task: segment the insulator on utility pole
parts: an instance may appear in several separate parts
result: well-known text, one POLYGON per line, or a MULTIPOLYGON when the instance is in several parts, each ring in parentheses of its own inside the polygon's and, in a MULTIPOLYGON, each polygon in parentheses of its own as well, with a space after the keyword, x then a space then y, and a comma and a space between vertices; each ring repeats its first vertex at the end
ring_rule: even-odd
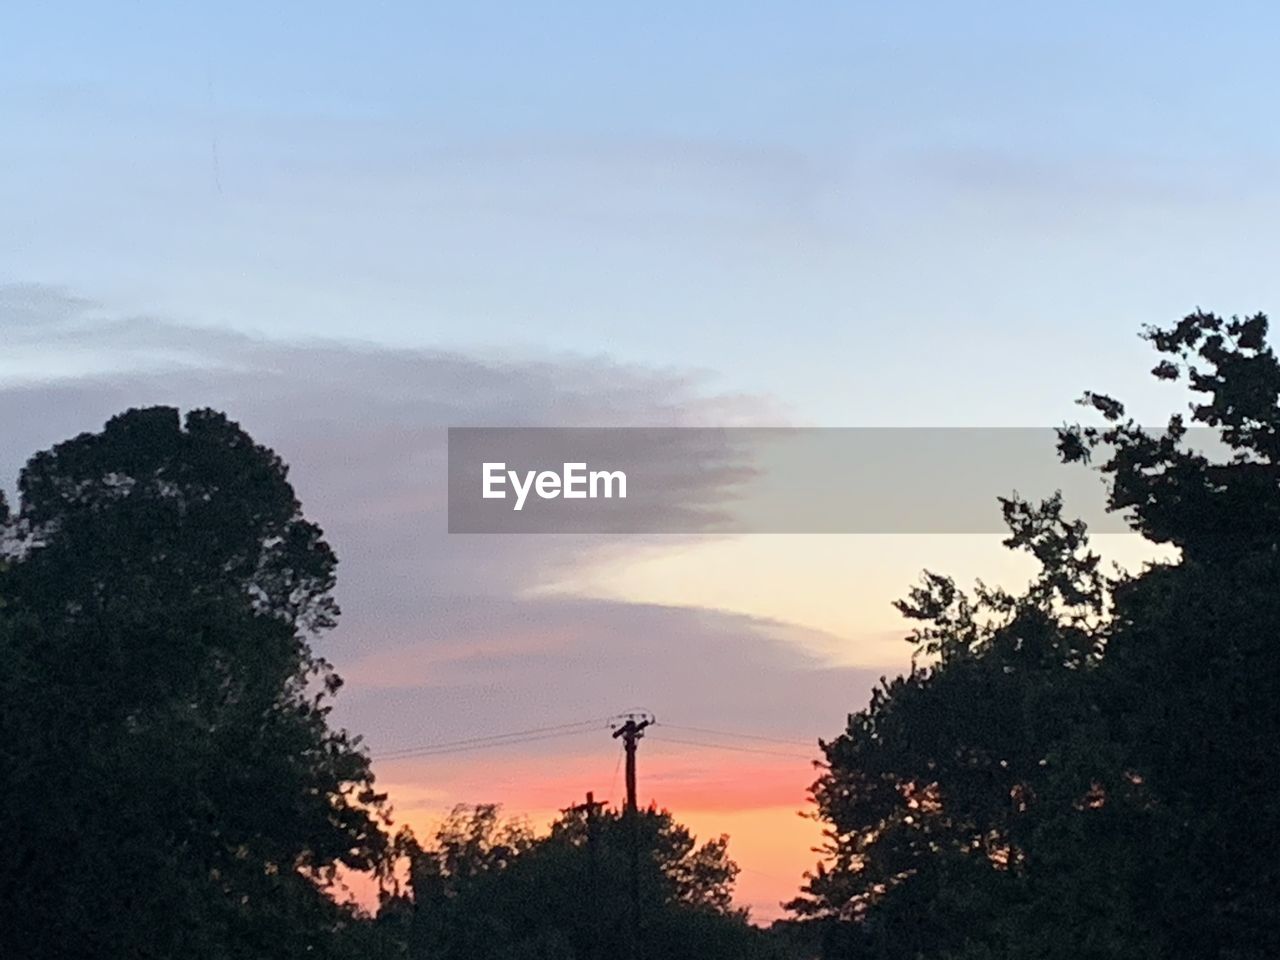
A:
POLYGON ((614 739, 622 738, 626 757, 626 788, 627 792, 626 811, 633 814, 637 811, 636 782, 636 756, 638 740, 643 737, 643 731, 655 722, 653 715, 646 713, 631 713, 615 719, 614 739))

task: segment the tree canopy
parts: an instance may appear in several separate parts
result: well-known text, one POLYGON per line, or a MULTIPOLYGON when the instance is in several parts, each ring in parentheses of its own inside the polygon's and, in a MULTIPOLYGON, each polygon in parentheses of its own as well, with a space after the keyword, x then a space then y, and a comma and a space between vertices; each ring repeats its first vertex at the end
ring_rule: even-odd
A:
POLYGON ((352 916, 324 893, 339 868, 378 870, 387 857, 383 796, 375 792, 368 759, 351 736, 328 725, 329 702, 341 683, 310 642, 335 623, 335 557, 318 528, 303 517, 281 460, 220 413, 156 408, 130 410, 110 420, 102 432, 84 434, 31 457, 19 480, 20 498, 4 529, 8 560, 0 571, 0 821, 0 906, 4 939, 29 958, 93 955, 210 958, 329 955, 352 916))
POLYGON ((1149 329, 1145 336, 1162 356, 1153 375, 1186 383, 1197 396, 1188 421, 1215 434, 1227 451, 1215 459, 1178 414, 1160 432, 1142 429, 1111 396, 1087 393, 1083 401, 1103 422, 1059 431, 1062 459, 1098 465, 1111 502, 1147 540, 1175 548, 1176 557, 1132 573, 1104 573, 1080 523, 1065 519, 1062 500, 1004 502, 1009 548, 1032 553, 1040 572, 1018 595, 980 585, 966 593, 947 577, 929 573, 899 608, 921 625, 912 636, 918 659, 911 672, 879 686, 867 708, 851 716, 845 732, 824 746, 828 767, 813 787, 818 816, 827 824, 828 851, 793 909, 824 926, 829 957, 1260 958, 1280 955, 1280 782, 1280 677, 1276 647, 1280 623, 1280 368, 1268 343, 1266 317, 1227 320, 1197 311, 1171 329, 1149 329))
MULTIPOLYGON (((495 806, 457 807, 428 842, 407 846, 411 862, 409 896, 384 905, 384 918, 400 918, 408 930, 409 957, 472 960, 535 957, 589 960, 627 956, 630 912, 628 872, 632 825, 626 813, 604 807, 590 814, 583 808, 570 808, 540 837, 522 821, 503 820, 495 806)), ((732 884, 739 869, 728 856, 726 836, 700 843, 667 812, 651 808, 637 813, 636 832, 640 853, 640 955, 651 960, 740 960, 781 956, 766 933, 749 925, 745 914, 731 906, 732 884)))

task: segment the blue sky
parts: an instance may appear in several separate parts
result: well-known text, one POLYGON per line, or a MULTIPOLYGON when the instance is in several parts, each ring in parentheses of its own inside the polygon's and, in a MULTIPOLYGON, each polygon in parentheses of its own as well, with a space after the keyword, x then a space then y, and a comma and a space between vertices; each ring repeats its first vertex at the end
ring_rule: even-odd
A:
MULTIPOLYGON (((308 514, 324 526, 340 555, 343 616, 331 657, 350 681, 340 717, 381 749, 578 720, 640 705, 673 722, 816 742, 863 704, 873 678, 906 667, 905 629, 890 606, 923 566, 1009 585, 1027 572, 990 537, 760 538, 667 545, 447 536, 443 522, 444 428, 461 424, 603 425, 791 421, 822 425, 1054 425, 1077 415, 1071 401, 1089 387, 1136 398, 1138 416, 1165 415, 1182 398, 1148 384, 1152 353, 1134 336, 1142 324, 1172 322, 1195 307, 1242 313, 1280 305, 1280 126, 1275 123, 1277 7, 1261 4, 803 4, 53 3, 8 3, 0 20, 0 488, 10 488, 24 457, 132 405, 162 403, 223 408, 286 458, 308 514)), ((809 766, 742 769, 740 754, 653 741, 644 784, 700 830, 733 832, 747 901, 769 917, 812 863, 811 837, 794 835, 809 766)), ((457 801, 502 801, 518 812, 552 811, 585 788, 607 797, 616 744, 606 736, 578 745, 548 744, 525 771, 471 757, 383 772, 402 811, 425 820, 457 801)), ((1132 565, 1145 556, 1140 543, 1106 548, 1132 565)))
POLYGON ((705 370, 714 389, 769 393, 801 420, 820 423, 1057 423, 1083 387, 1134 382, 1139 324, 1172 319, 1198 304, 1231 313, 1274 305, 1277 129, 1273 119, 1275 12, 1261 4, 1208 12, 1204 5, 850 4, 48 4, 10 7, 0 53, 0 119, 6 132, 0 192, 0 280, 54 284, 115 309, 290 338, 324 336, 496 352, 600 354, 635 364, 705 370))

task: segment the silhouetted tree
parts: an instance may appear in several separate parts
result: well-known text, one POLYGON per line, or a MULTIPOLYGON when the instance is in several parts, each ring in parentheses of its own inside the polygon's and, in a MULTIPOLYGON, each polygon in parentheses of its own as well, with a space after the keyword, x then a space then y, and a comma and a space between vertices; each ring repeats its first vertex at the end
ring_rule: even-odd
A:
POLYGON ((1162 380, 1185 382, 1195 396, 1188 423, 1208 428, 1227 449, 1213 457, 1201 438, 1187 433, 1188 418, 1174 415, 1161 435, 1139 429, 1116 400, 1090 393, 1084 401, 1102 414, 1104 426, 1064 431, 1061 446, 1067 460, 1105 458, 1100 467, 1111 480, 1111 501, 1147 539, 1177 548, 1178 561, 1160 564, 1116 586, 1116 614, 1108 632, 1101 701, 1126 770, 1139 777, 1150 800, 1147 830, 1135 855, 1148 867, 1140 890, 1144 910, 1160 933, 1159 956, 1171 958, 1259 958, 1280 956, 1280 404, 1280 365, 1267 341, 1267 318, 1227 319, 1197 311, 1169 330, 1149 329, 1145 336, 1164 357, 1152 372, 1162 380))
POLYGON ((85 956, 219 958, 336 956, 360 919, 323 890, 339 869, 376 870, 384 866, 383 797, 375 792, 367 758, 351 737, 328 726, 329 702, 341 682, 309 643, 338 616, 331 594, 336 560, 317 527, 303 518, 281 460, 220 413, 194 410, 182 423, 173 408, 149 408, 121 413, 98 434, 85 434, 32 457, 20 477, 17 509, 4 525, 8 563, 0 577, 0 955, 31 958, 85 956))
POLYGON ((1082 525, 1063 521, 1057 497, 1036 507, 1014 500, 1004 502, 1009 547, 1031 551, 1042 567, 1025 594, 1015 595, 979 584, 974 594, 965 594, 948 578, 929 573, 898 609, 921 624, 913 638, 920 660, 910 673, 876 688, 869 708, 851 717, 846 733, 825 746, 829 768, 813 788, 820 815, 828 822, 829 860, 811 877, 806 896, 792 904, 802 915, 832 921, 829 956, 953 957, 1000 941, 1000 924, 1027 899, 1046 812, 1086 799, 1093 788, 1092 769, 1079 769, 1077 759, 1098 749, 1090 679, 1101 654, 1099 628, 1108 598, 1096 555, 1088 551, 1082 525))
POLYGON ((1141 430, 1110 397, 1088 393, 1083 401, 1102 414, 1104 425, 1061 430, 1060 451, 1066 461, 1100 459, 1112 506, 1149 540, 1177 548, 1177 558, 1132 575, 1103 576, 1078 524, 1065 521, 1057 497, 1038 506, 1007 500, 1008 546, 1031 551, 1042 568, 1025 593, 1014 595, 984 587, 965 595, 948 579, 930 574, 899 609, 924 625, 913 636, 920 659, 909 674, 882 685, 841 736, 824 747, 830 767, 813 787, 819 816, 828 824, 829 850, 794 909, 825 926, 827 957, 1260 958, 1280 955, 1280 660, 1276 644, 1280 628, 1280 367, 1266 341, 1266 318, 1227 321, 1197 312, 1170 330, 1148 330, 1146 336, 1165 357, 1153 372, 1163 380, 1185 379, 1204 399, 1192 406, 1191 421, 1214 429, 1229 449, 1223 460, 1196 451, 1179 415, 1160 433, 1141 430))
MULTIPOLYGON (((502 821, 495 807, 457 808, 428 845, 411 848, 412 958, 498 958, 537 957, 588 960, 626 956, 630 826, 620 812, 605 809, 589 823, 583 811, 567 812, 540 838, 520 821, 502 821)), ((744 914, 731 907, 732 884, 738 868, 728 857, 725 837, 700 844, 665 811, 650 809, 640 814, 642 956, 647 960, 773 957, 768 934, 749 925, 744 914)), ((393 903, 392 910, 404 910, 405 903, 393 903)))

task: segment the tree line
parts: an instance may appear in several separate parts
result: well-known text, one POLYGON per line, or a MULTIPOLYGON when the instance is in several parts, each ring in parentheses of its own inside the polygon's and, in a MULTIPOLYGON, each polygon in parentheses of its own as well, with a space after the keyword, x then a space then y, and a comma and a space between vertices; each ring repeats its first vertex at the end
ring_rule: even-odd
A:
POLYGON ((328 722, 341 680, 312 644, 337 622, 335 554, 301 510, 282 460, 219 412, 159 407, 126 411, 104 426, 32 456, 19 477, 17 509, 0 508, 0 955, 28 958, 112 957, 235 960, 265 958, 608 958, 631 951, 630 845, 637 843, 639 915, 646 957, 773 957, 770 941, 730 902, 735 867, 723 837, 700 844, 664 810, 638 811, 632 824, 618 810, 569 811, 543 836, 485 806, 456 810, 430 839, 396 827, 360 739, 328 722), (340 895, 344 876, 370 875, 381 892, 372 912, 340 895))
POLYGON ((458 809, 426 839, 396 826, 360 739, 329 722, 341 681, 313 643, 336 623, 336 559, 318 527, 304 517, 282 460, 220 412, 134 409, 28 460, 12 509, 0 498, 0 956, 238 959, 243 958, 578 958, 867 958, 937 960, 1140 958, 1251 960, 1280 956, 1280 476, 1280 371, 1262 314, 1240 320, 1199 312, 1144 335, 1160 356, 1153 375, 1189 387, 1194 403, 1153 433, 1108 395, 1085 394, 1093 424, 1063 426, 1057 442, 1066 468, 1095 468, 1133 530, 1171 555, 1134 572, 1106 568, 1060 499, 1002 501, 1010 548, 1034 557, 1038 571, 1020 592, 928 573, 898 606, 914 624, 912 668, 880 684, 837 736, 822 742, 812 810, 827 830, 820 861, 789 906, 793 918, 762 931, 732 905, 734 866, 723 837, 699 844, 667 811, 571 807, 541 834, 487 806, 458 809), (367 873, 382 891, 376 909, 361 908, 336 895, 342 875, 367 873), (1214 457, 1196 447, 1190 426, 1208 427, 1228 452, 1214 457), (639 914, 627 899, 632 842, 640 849, 639 914))

